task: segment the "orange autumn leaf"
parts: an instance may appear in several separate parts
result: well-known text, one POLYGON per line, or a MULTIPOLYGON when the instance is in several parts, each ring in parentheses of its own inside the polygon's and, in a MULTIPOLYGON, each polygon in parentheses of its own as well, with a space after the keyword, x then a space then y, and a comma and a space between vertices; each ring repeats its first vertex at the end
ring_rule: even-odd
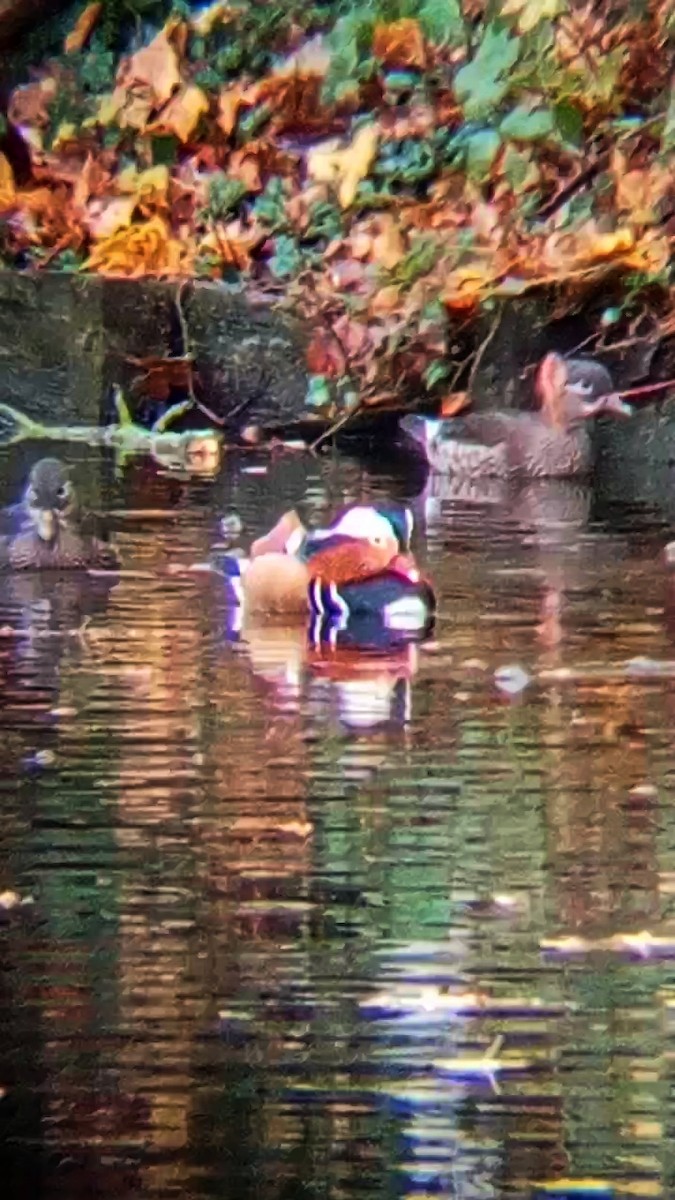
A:
POLYGON ((185 273, 189 266, 183 245, 171 236, 168 226, 158 215, 145 222, 133 224, 103 240, 95 249, 84 264, 82 269, 109 275, 136 276, 151 274, 160 275, 173 275, 185 273))
POLYGON ((386 66, 394 68, 425 68, 427 58, 424 38, 418 22, 411 18, 405 18, 391 23, 380 23, 375 26, 372 49, 374 56, 382 61, 386 66))
POLYGON ((0 153, 0 211, 6 211, 14 207, 16 202, 16 189, 13 171, 11 166, 8 160, 4 154, 0 153))
POLYGON ((306 351, 306 364, 310 373, 334 378, 342 376, 346 370, 345 356, 340 343, 330 330, 323 328, 316 328, 306 351))
POLYGON ((224 87, 221 91, 218 100, 218 114, 216 119, 219 127, 226 136, 230 136, 235 129, 240 109, 243 103, 243 91, 238 85, 224 87))
POLYGON ((463 311, 472 309, 477 305, 482 293, 492 282, 492 277, 487 275, 480 265, 457 268, 447 276, 443 297, 443 301, 446 307, 454 310, 463 311))
POLYGON ((200 37, 207 37, 213 30, 215 26, 232 22, 242 15, 242 9, 234 7, 220 0, 215 0, 215 2, 193 14, 190 19, 190 26, 193 32, 200 37))
POLYGON ((470 396, 467 391, 448 393, 441 401, 439 412, 439 416, 443 418, 448 418, 452 417, 470 405, 470 396))
POLYGON ((190 84, 182 86, 180 90, 175 92, 156 120, 147 127, 147 132, 174 133, 182 143, 186 143, 195 129, 201 116, 209 110, 209 102, 204 92, 195 85, 190 84))
POLYGON ((64 40, 64 53, 69 54, 81 50, 86 44, 98 20, 103 6, 100 0, 95 0, 82 11, 73 28, 64 40))

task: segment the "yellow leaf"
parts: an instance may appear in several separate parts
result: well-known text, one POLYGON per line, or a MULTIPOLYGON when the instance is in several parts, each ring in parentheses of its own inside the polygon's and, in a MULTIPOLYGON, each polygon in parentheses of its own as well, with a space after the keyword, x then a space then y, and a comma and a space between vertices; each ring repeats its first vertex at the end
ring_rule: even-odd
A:
POLYGON ((184 85, 180 90, 174 94, 169 102, 162 111, 160 117, 147 128, 149 132, 166 132, 175 134, 183 144, 188 141, 196 126, 202 114, 208 111, 209 102, 203 91, 195 85, 184 85))
POLYGON ((506 0, 501 7, 501 16, 518 16, 517 26, 520 33, 524 34, 534 29, 539 22, 545 19, 553 19, 563 11, 563 0, 506 0))
POLYGON ((478 302, 480 296, 487 286, 493 282, 492 278, 479 263, 475 265, 457 268, 447 276, 443 296, 443 301, 447 308, 462 310, 473 308, 478 302))
POLYGON ((404 18, 390 23, 377 23, 374 30, 372 50, 374 55, 390 68, 425 68, 427 60, 426 49, 423 35, 418 21, 413 18, 404 18))
POLYGON ((379 138, 379 132, 376 125, 370 124, 359 128, 350 145, 342 150, 334 140, 318 146, 309 152, 307 160, 308 173, 317 182, 331 183, 338 188, 338 198, 342 208, 348 208, 353 203, 359 183, 367 176, 376 154, 379 138))
POLYGON ((99 0, 95 0, 87 6, 78 18, 72 30, 64 40, 64 52, 68 54, 76 52, 82 49, 88 40, 97 22, 103 6, 99 0))
POLYGON ((59 149, 69 142, 73 141, 77 135, 77 128, 75 124, 71 122, 62 122, 59 126, 54 137, 53 144, 53 149, 59 149))
POLYGON ((159 165, 140 172, 132 165, 120 173, 117 179, 118 190, 123 193, 133 193, 136 198, 145 198, 154 193, 158 193, 165 197, 169 184, 169 169, 164 165, 159 165))
POLYGON ((658 235, 654 230, 639 240, 632 251, 624 256, 623 261, 637 271, 655 274, 665 271, 671 260, 671 249, 667 237, 658 235))
POLYGON ((0 152, 0 210, 5 210, 12 207, 16 201, 16 189, 14 176, 11 165, 5 155, 0 152))
POLYGON ((391 214, 386 214, 381 218, 379 233, 373 239, 371 252, 372 260, 387 270, 393 269, 401 260, 405 256, 406 250, 405 244, 399 228, 391 214))
POLYGON ((113 93, 107 93, 101 96, 96 117, 97 122, 102 125, 108 125, 113 123, 123 105, 124 101, 116 91, 113 93))

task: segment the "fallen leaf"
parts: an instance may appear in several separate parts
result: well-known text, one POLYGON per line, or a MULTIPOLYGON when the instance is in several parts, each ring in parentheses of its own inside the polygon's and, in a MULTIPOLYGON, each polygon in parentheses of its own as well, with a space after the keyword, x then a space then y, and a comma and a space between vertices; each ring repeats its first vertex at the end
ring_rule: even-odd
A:
POLYGON ((117 176, 117 186, 119 191, 123 193, 132 193, 138 199, 148 200, 158 197, 166 197, 170 179, 168 168, 164 165, 159 165, 140 172, 132 164, 117 176))
POLYGON ((111 236, 121 229, 128 227, 131 223, 138 202, 136 194, 128 196, 117 197, 103 204, 99 201, 89 206, 87 217, 87 223, 91 236, 97 239, 104 239, 111 236))
POLYGON ((245 90, 235 84, 224 87, 219 94, 217 124, 226 136, 230 136, 235 129, 240 109, 245 102, 245 90))
POLYGON ((466 392, 452 392, 447 394, 441 401, 439 412, 439 416, 443 418, 449 418, 454 416, 459 412, 468 407, 471 401, 470 394, 466 392))
POLYGON ((73 28, 64 40, 64 52, 68 54, 77 52, 85 46, 98 21, 103 6, 100 0, 95 0, 82 11, 73 28))
POLYGON ((519 32, 523 34, 531 31, 543 20, 552 20, 564 10, 564 0, 505 0, 501 8, 501 16, 518 16, 517 24, 519 32))
POLYGON ((6 211, 14 207, 16 202, 16 189, 13 171, 11 166, 5 155, 0 152, 0 211, 6 211))
POLYGON ((380 226, 379 231, 372 241, 372 260, 380 266, 387 270, 393 269, 406 254, 406 246, 399 227, 394 218, 391 214, 385 214, 380 220, 380 226))
POLYGON ((655 161, 648 169, 627 170, 626 158, 616 150, 612 157, 611 170, 615 183, 617 208, 619 212, 626 213, 631 221, 638 225, 647 225, 655 223, 658 219, 657 209, 672 185, 672 172, 655 161))
POLYGON ((157 107, 167 102, 181 83, 178 56, 171 37, 176 31, 175 22, 171 21, 153 38, 150 43, 122 62, 118 71, 115 92, 119 90, 125 93, 137 86, 149 88, 157 107))
POLYGON ((369 310, 373 315, 388 315, 397 310, 400 304, 400 289, 395 285, 386 285, 378 290, 370 301, 369 310))
POLYGON ((427 60, 425 41, 418 21, 412 18, 406 18, 390 23, 378 23, 375 27, 372 48, 373 55, 390 68, 424 68, 427 60))
POLYGON ((333 141, 314 147, 307 156, 307 169, 311 178, 318 182, 330 183, 338 187, 338 198, 342 208, 349 208, 354 200, 359 183, 367 176, 376 154, 379 138, 378 127, 373 123, 360 127, 349 146, 341 148, 333 141))
POLYGON ((145 222, 132 224, 101 241, 83 265, 83 270, 94 271, 109 275, 136 276, 147 274, 169 276, 187 273, 190 265, 188 248, 171 236, 166 222, 158 215, 145 222))
POLYGON ((314 375, 321 375, 335 378, 344 375, 346 368, 345 356, 339 341, 328 329, 316 328, 313 333, 306 351, 306 362, 309 372, 314 375))
POLYGON ((442 299, 447 308, 460 311, 469 310, 475 307, 485 289, 492 284, 493 279, 479 263, 475 265, 457 268, 446 277, 445 286, 442 299))
POLYGON ((50 122, 49 106, 57 94, 57 84, 55 79, 50 77, 42 80, 15 88, 12 94, 8 109, 8 117, 16 124, 22 126, 34 126, 46 127, 50 122))
POLYGON ((201 116, 209 110, 209 102, 204 92, 195 85, 190 84, 182 86, 179 91, 175 92, 157 119, 146 127, 148 133, 174 133, 182 143, 186 143, 195 129, 201 116))

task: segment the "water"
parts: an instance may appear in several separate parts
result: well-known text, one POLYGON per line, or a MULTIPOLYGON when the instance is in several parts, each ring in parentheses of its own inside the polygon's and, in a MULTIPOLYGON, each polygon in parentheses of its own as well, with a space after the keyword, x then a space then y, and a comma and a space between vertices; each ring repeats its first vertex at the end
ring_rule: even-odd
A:
MULTIPOLYGON (((161 577, 166 563, 202 560, 215 538, 218 513, 237 510, 251 539, 294 503, 318 522, 337 504, 383 494, 410 496, 420 479, 400 471, 395 478, 349 461, 278 458, 260 475, 253 457, 230 461, 216 484, 167 481, 138 466, 119 481, 97 455, 82 451, 75 478, 91 504, 119 513, 111 523, 127 573, 114 589, 75 580, 4 579, 0 585, 0 892, 12 893, 0 918, 0 1158, 8 1196, 308 1200, 537 1197, 557 1180, 596 1179, 595 1196, 673 1195, 675 1000, 674 634, 671 598, 657 555, 668 528, 655 507, 566 487, 528 489, 516 496, 416 496, 420 557, 439 588, 440 612, 433 643, 374 662, 353 654, 310 651, 303 630, 261 621, 232 642, 221 592, 214 579, 161 577), (140 506, 167 514, 131 520, 123 514, 140 506)), ((26 457, 0 462, 7 501, 25 469, 26 457)))

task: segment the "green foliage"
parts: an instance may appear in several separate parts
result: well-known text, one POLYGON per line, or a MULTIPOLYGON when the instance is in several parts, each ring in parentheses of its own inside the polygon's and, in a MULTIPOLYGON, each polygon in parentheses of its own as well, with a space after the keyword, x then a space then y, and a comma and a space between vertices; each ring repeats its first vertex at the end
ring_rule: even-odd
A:
POLYGON ((384 142, 372 169, 372 176, 383 178, 389 183, 397 182, 410 184, 429 179, 436 174, 437 166, 433 145, 416 138, 407 138, 402 140, 384 142))
POLYGON ((286 192, 283 180, 277 176, 273 176, 268 182, 265 188, 253 205, 253 216, 261 223, 270 227, 271 232, 276 232, 289 229, 290 225, 286 211, 286 192))
POLYGON ((279 234, 275 241, 275 252, 269 262, 269 266, 272 273, 276 278, 290 278, 298 274, 304 265, 303 256, 295 238, 286 234, 279 234))
POLYGON ((511 36, 507 30, 495 24, 490 24, 485 30, 475 57, 457 72, 454 82, 454 90, 468 120, 483 118, 494 112, 508 92, 511 85, 511 72, 519 57, 521 49, 520 40, 511 36))
POLYGON ((438 358, 433 360, 426 369, 423 376, 423 380, 426 388, 430 391, 440 383, 444 382, 449 377, 449 366, 445 359, 438 358))
POLYGON ((237 207, 247 192, 245 185, 239 180, 231 178, 220 170, 209 181, 205 214, 209 218, 215 220, 222 220, 227 218, 237 207))
POLYGON ((335 204, 325 201, 319 201, 313 205, 309 211, 309 217, 308 224, 303 234, 303 241, 308 242, 318 240, 328 241, 341 236, 344 232, 344 223, 342 213, 335 204))
POLYGON ((466 39, 466 31, 460 3, 456 0, 425 0, 418 9, 416 15, 423 32, 430 42, 439 47, 448 46, 453 47, 463 45, 466 39))
POLYGON ((428 273, 435 264, 438 257, 439 247, 437 239, 433 235, 421 234, 413 238, 410 250, 389 274, 389 280, 402 288, 410 287, 421 276, 428 273))
POLYGON ((509 138, 519 141, 533 142, 548 139, 554 132, 556 127, 554 114, 550 109, 541 107, 532 107, 526 103, 520 103, 501 120, 499 127, 499 132, 502 138, 509 138))

